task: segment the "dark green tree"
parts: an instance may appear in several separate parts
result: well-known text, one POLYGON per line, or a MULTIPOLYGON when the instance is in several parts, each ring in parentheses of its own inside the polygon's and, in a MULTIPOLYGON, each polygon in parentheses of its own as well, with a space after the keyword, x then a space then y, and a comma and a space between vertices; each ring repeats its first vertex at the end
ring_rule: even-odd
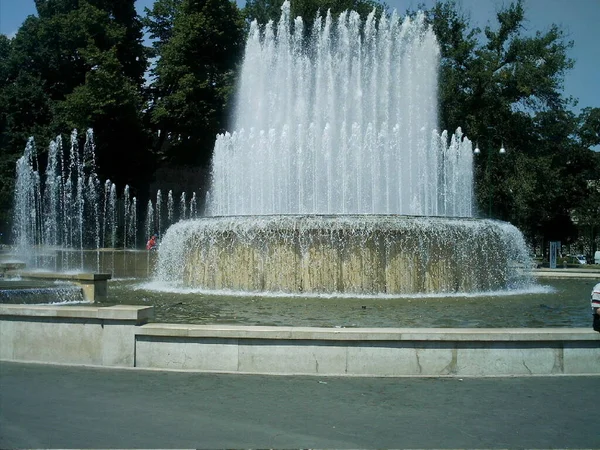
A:
POLYGON ((513 123, 522 121, 521 113, 531 116, 537 111, 552 108, 564 108, 568 103, 562 96, 562 86, 564 75, 573 65, 573 61, 568 58, 567 51, 573 44, 566 41, 564 34, 560 28, 553 24, 546 33, 537 32, 532 36, 523 33, 525 17, 522 1, 515 2, 499 12, 497 16, 498 27, 487 26, 482 37, 480 30, 470 26, 468 17, 461 11, 456 2, 451 0, 437 3, 429 13, 429 18, 440 43, 442 54, 440 82, 441 100, 441 125, 451 130, 461 125, 473 140, 504 134, 513 123), (490 134, 490 126, 494 129, 490 134))
POLYGON ((44 83, 39 75, 15 64, 14 55, 20 51, 19 45, 23 37, 23 30, 32 25, 33 18, 28 18, 15 38, 10 40, 4 35, 0 35, 0 232, 8 239, 12 220, 12 201, 15 176, 15 165, 17 160, 22 154, 29 136, 35 134, 39 136, 48 137, 48 128, 51 121, 51 102, 47 93, 44 89, 44 83))
MULTIPOLYGON (((55 14, 48 17, 48 26, 58 34, 58 50, 63 54, 71 54, 76 63, 77 77, 65 89, 55 107, 54 125, 60 130, 74 128, 82 130, 91 126, 95 131, 98 171, 102 178, 109 178, 120 186, 128 184, 136 188, 145 184, 154 166, 148 137, 143 126, 143 112, 144 100, 143 93, 144 73, 147 66, 146 51, 142 43, 142 23, 135 10, 133 0, 90 0, 79 2, 78 7, 63 14, 55 14)), ((46 17, 47 11, 42 10, 39 15, 42 20, 46 17)))
POLYGON ((532 239, 536 236, 546 240, 559 240, 566 244, 573 242, 579 236, 575 221, 574 210, 588 198, 590 192, 588 184, 594 165, 594 153, 582 145, 574 138, 578 130, 578 119, 572 112, 558 109, 537 113, 533 119, 533 127, 522 131, 534 148, 530 151, 521 151, 518 146, 513 153, 508 154, 504 172, 501 179, 510 194, 502 203, 503 216, 517 225, 532 239), (513 155, 526 162, 527 168, 522 171, 516 170, 512 163, 513 155), (527 183, 535 187, 529 193, 522 189, 521 183, 527 183))
MULTIPOLYGON (((600 108, 584 108, 578 117, 578 124, 577 139, 583 149, 596 148, 595 152, 586 152, 583 169, 586 192, 576 207, 573 213, 581 234, 585 241, 589 242, 589 250, 592 257, 594 252, 600 249, 600 152, 598 148, 600 144, 600 108)), ((583 252, 583 248, 578 250, 583 252)))
POLYGON ((578 137, 582 146, 591 148, 600 146, 600 107, 593 108, 589 107, 588 108, 584 108, 578 118, 579 124, 578 137))
POLYGON ((453 0, 437 2, 427 15, 441 44, 440 93, 440 120, 443 127, 452 131, 459 126, 482 151, 476 158, 475 167, 477 207, 481 215, 508 220, 520 227, 531 241, 550 238, 570 242, 578 236, 571 212, 585 196, 585 168, 589 160, 589 149, 577 141, 578 126, 576 118, 569 110, 573 103, 562 96, 562 85, 565 74, 574 64, 567 54, 572 45, 558 26, 552 24, 546 32, 525 33, 525 10, 521 0, 512 3, 498 12, 496 25, 486 27, 483 33, 470 25, 468 17, 453 0), (500 147, 507 149, 504 155, 499 154, 500 147))
POLYGON ((143 19, 143 23, 147 30, 149 35, 152 40, 152 45, 153 49, 152 56, 156 56, 160 54, 162 47, 168 43, 173 34, 174 23, 176 15, 180 10, 183 0, 158 0, 154 2, 152 9, 145 8, 145 15, 143 19))
POLYGON ((439 43, 442 56, 440 71, 439 105, 440 109, 440 127, 444 129, 453 130, 460 126, 467 127, 466 118, 467 109, 465 105, 471 103, 473 91, 472 71, 475 63, 478 41, 477 37, 480 32, 479 28, 471 28, 468 16, 458 8, 455 2, 439 2, 427 13, 439 43))
POLYGON ((155 139, 155 149, 162 161, 175 165, 209 165, 216 135, 225 130, 228 103, 232 94, 236 65, 240 59, 244 36, 242 16, 235 3, 225 0, 158 0, 145 19, 153 36, 159 40, 154 44, 158 58, 153 73, 155 77, 151 86, 152 100, 149 111, 155 139))
MULTIPOLYGON (((78 128, 81 132, 90 127, 95 129, 98 172, 102 178, 109 178, 118 184, 142 185, 151 167, 150 148, 142 123, 144 105, 143 90, 144 76, 147 65, 146 51, 142 43, 142 24, 134 9, 134 0, 36 0, 37 16, 28 16, 13 40, 0 39, 1 56, 2 88, 0 99, 2 103, 0 146, 4 157, 0 170, 1 186, 0 199, 6 200, 11 194, 14 175, 14 161, 22 152, 29 136, 34 136, 40 149, 44 150, 49 140, 59 134, 69 134, 72 128, 78 128)), ((7 211, 6 201, 2 206, 2 211, 7 211)))

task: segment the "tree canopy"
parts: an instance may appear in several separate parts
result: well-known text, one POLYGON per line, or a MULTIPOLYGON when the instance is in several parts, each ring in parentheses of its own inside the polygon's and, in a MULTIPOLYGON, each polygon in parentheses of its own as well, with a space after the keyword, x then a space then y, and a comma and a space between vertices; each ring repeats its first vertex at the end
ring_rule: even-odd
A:
POLYGON ((240 59, 243 43, 243 20, 240 12, 235 5, 227 0, 158 0, 148 12, 146 22, 156 40, 154 46, 158 59, 152 72, 154 79, 151 85, 151 95, 149 107, 149 115, 155 141, 155 151, 162 160, 172 164, 208 165, 210 159, 215 136, 225 130, 228 103, 232 92, 236 66, 240 59))

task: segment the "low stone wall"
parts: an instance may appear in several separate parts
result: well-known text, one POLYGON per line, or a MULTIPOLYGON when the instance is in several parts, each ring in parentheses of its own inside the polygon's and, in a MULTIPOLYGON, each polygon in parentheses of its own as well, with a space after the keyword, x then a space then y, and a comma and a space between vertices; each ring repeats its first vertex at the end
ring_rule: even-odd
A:
POLYGON ((497 376, 520 375, 600 374, 600 335, 589 329, 399 329, 383 328, 341 329, 286 327, 261 327, 204 325, 147 324, 136 332, 136 365, 140 367, 221 372, 320 375, 385 376, 497 376))
POLYGON ((581 269, 571 268, 564 269, 560 268, 554 269, 544 268, 530 270, 532 275, 538 278, 570 278, 581 279, 583 278, 600 279, 600 269, 592 268, 581 269))
POLYGON ((152 307, 118 305, 109 307, 33 305, 5 305, 0 305, 0 359, 6 360, 55 363, 61 364, 130 367, 135 366, 135 330, 154 316, 152 307))
POLYGON ((355 376, 504 376, 600 374, 600 334, 586 328, 514 329, 472 329, 328 328, 166 324, 146 323, 153 315, 153 307, 117 306, 109 307, 0 305, 0 359, 7 360, 66 364, 260 374, 355 376))

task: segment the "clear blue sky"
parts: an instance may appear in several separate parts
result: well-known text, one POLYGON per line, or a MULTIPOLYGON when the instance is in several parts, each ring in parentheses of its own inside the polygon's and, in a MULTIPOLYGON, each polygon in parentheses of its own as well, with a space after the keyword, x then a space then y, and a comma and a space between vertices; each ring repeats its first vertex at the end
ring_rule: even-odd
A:
MULTIPOLYGON (((569 39, 575 41, 569 56, 576 60, 575 67, 566 75, 564 89, 565 95, 571 95, 579 99, 579 109, 587 106, 600 107, 600 0, 525 0, 527 22, 527 31, 547 30, 552 23, 558 24, 568 33, 569 39)), ((0 0, 0 33, 12 36, 27 16, 36 13, 33 0, 0 0)), ((494 0, 458 0, 464 11, 470 14, 472 24, 483 28, 487 23, 494 24, 495 14, 498 9, 510 1, 494 0)), ((396 8, 400 13, 409 8, 413 9, 421 3, 429 8, 436 0, 388 0, 391 9, 396 8)), ((151 7, 153 0, 136 0, 136 7, 141 14, 145 6, 151 7)), ((240 5, 246 0, 237 0, 240 5)))

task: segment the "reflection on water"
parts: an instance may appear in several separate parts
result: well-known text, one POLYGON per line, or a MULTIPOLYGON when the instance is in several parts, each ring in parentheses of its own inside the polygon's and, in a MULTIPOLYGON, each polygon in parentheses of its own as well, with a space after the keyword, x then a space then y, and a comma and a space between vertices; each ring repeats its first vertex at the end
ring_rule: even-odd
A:
POLYGON ((155 321, 177 323, 332 327, 513 327, 591 327, 590 292, 596 280, 544 280, 537 286, 528 291, 514 294, 499 293, 495 295, 435 297, 431 296, 360 298, 318 297, 285 297, 254 295, 243 296, 227 294, 217 295, 209 293, 159 290, 150 284, 141 284, 139 280, 112 280, 109 285, 109 299, 102 304, 126 304, 151 305, 155 307, 155 321))

